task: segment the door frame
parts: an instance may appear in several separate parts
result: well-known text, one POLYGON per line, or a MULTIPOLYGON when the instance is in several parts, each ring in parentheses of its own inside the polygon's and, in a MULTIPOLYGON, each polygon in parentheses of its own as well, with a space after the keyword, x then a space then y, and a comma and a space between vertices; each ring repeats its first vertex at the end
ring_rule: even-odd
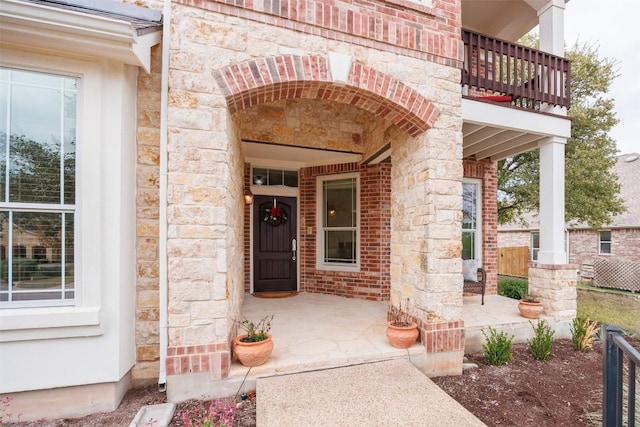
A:
MULTIPOLYGON (((299 189, 291 187, 283 187, 260 185, 250 185, 251 192, 255 195, 281 197, 290 197, 295 198, 295 202, 297 207, 296 218, 297 253, 296 262, 296 291, 300 292, 300 270, 301 248, 300 242, 301 238, 300 215, 301 211, 299 201, 299 189)), ((255 203, 252 203, 249 210, 249 224, 250 258, 249 262, 250 286, 250 294, 254 293, 254 215, 255 203)))

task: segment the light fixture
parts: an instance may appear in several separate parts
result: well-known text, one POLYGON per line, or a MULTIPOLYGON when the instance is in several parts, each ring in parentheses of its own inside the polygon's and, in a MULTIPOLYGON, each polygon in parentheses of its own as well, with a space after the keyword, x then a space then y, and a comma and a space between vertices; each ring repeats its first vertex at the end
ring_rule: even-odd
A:
POLYGON ((244 191, 244 195, 245 203, 248 205, 250 205, 253 201, 254 196, 250 189, 247 186, 244 191))

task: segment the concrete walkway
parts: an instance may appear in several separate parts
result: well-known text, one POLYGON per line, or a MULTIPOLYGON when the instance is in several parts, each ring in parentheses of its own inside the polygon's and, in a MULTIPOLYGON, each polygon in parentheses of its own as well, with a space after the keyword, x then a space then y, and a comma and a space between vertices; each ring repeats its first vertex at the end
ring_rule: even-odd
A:
POLYGON ((440 427, 455 426, 486 426, 482 422, 444 392, 405 358, 309 372, 261 378, 257 380, 257 423, 258 427, 341 426, 357 427, 392 426, 436 426, 440 427))

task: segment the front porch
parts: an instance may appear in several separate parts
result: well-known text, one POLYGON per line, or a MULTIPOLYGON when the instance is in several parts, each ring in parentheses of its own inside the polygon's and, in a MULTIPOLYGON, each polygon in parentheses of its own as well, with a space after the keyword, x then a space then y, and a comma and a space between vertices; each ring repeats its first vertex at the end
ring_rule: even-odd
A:
MULTIPOLYGON (((428 356, 423 345, 416 343, 409 350, 396 349, 389 345, 385 336, 388 301, 379 302, 310 293, 301 293, 292 297, 276 299, 259 298, 246 293, 241 315, 255 321, 269 314, 274 314, 271 330, 275 346, 270 360, 264 365, 252 368, 249 374, 251 378, 345 366, 408 356, 419 369, 428 356)), ((517 301, 497 295, 487 295, 485 299, 485 306, 481 305, 479 296, 465 297, 462 315, 465 325, 465 353, 480 351, 483 340, 481 329, 491 327, 515 335, 514 342, 523 342, 531 337, 531 326, 528 320, 520 315, 517 308, 517 301)), ((229 371, 231 382, 241 381, 249 369, 234 361, 229 371)), ((561 323, 555 323, 556 338, 567 337, 568 327, 561 323)))

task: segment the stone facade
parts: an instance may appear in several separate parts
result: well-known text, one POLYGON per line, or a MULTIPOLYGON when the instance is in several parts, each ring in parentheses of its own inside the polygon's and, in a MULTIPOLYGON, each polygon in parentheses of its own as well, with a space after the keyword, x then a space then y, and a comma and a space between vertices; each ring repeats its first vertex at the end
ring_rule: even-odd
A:
MULTIPOLYGON (((315 176, 336 171, 360 171, 364 207, 370 212, 361 224, 369 230, 361 237, 367 248, 360 273, 319 274, 315 269, 315 240, 305 233, 301 236, 301 290, 381 300, 409 297, 419 319, 436 312, 450 333, 427 325, 421 328, 429 351, 453 354, 452 370, 459 371, 463 335, 460 250, 462 155, 460 72, 460 2, 434 0, 432 9, 408 1, 366 2, 355 8, 348 1, 325 4, 302 2, 295 8, 266 8, 254 3, 181 0, 173 2, 169 66, 168 155, 168 347, 167 372, 170 378, 190 373, 208 373, 209 380, 223 379, 228 375, 233 319, 237 317, 248 280, 248 209, 242 202, 243 187, 248 183, 250 166, 244 163, 241 139, 361 153, 366 160, 386 146, 391 148, 391 164, 350 164, 307 168, 300 171, 301 231, 315 226, 315 176), (350 61, 344 84, 337 81, 335 53, 350 61)), ((139 179, 138 245, 142 248, 138 261, 138 377, 149 377, 157 365, 157 330, 145 322, 157 302, 157 230, 151 226, 157 215, 157 171, 158 111, 140 108, 139 179)), ((158 66, 149 77, 141 77, 141 104, 159 105, 158 66)), ((495 176, 495 169, 483 164, 480 172, 483 179, 495 176)), ((482 251, 486 263, 494 262, 491 253, 482 251)))

